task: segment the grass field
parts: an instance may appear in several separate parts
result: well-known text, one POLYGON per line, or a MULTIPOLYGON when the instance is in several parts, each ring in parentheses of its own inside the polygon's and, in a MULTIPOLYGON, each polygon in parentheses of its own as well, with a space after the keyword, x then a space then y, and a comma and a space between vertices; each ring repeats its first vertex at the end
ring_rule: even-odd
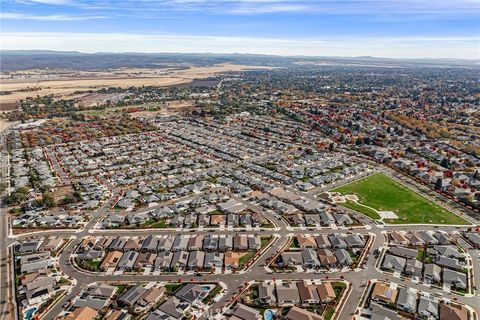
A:
POLYGON ((247 262, 251 259, 253 258, 253 257, 256 253, 255 251, 251 251, 246 253, 239 258, 239 264, 238 268, 241 269, 242 269, 247 262))
MULTIPOLYGON (((425 198, 383 174, 376 174, 330 191, 337 192, 344 194, 355 194, 359 199, 358 203, 365 205, 378 211, 393 211, 400 218, 396 219, 384 219, 384 222, 395 224, 415 223, 438 224, 469 224, 467 221, 425 198)), ((364 207, 354 202, 348 201, 349 202, 340 204, 360 212, 374 219, 380 218, 375 211, 364 207)))
POLYGON ((371 218, 375 220, 377 220, 382 219, 376 211, 366 207, 362 206, 355 202, 351 201, 347 201, 346 203, 342 203, 341 205, 349 208, 356 211, 361 212, 371 218))

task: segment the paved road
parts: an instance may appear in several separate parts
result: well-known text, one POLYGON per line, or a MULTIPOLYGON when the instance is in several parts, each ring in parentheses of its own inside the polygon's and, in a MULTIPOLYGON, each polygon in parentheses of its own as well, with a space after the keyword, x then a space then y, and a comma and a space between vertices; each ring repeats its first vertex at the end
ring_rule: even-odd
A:
POLYGON ((55 154, 54 146, 49 146, 51 147, 45 147, 44 149, 45 153, 50 160, 55 172, 60 180, 61 185, 65 186, 66 185, 70 185, 71 183, 70 179, 66 173, 64 171, 60 165, 55 154))
MULTIPOLYGON (((478 250, 474 250, 474 248, 467 242, 462 238, 458 236, 458 242, 462 248, 466 249, 467 251, 470 255, 472 259, 473 268, 474 274, 474 282, 478 290, 479 288, 480 290, 480 254, 478 250)), ((477 291, 476 294, 478 300, 476 306, 477 308, 480 301, 480 291, 477 291)))
MULTIPOLYGON (((9 240, 10 242, 31 237, 42 237, 49 234, 67 237, 71 236, 75 237, 61 253, 59 262, 60 270, 77 281, 76 286, 55 306, 46 314, 45 319, 53 319, 63 311, 62 305, 77 296, 83 287, 99 280, 115 282, 127 281, 132 282, 157 281, 221 281, 227 286, 227 292, 220 301, 212 305, 212 310, 220 309, 228 303, 238 292, 240 287, 245 283, 252 280, 265 280, 312 279, 339 278, 343 277, 352 284, 352 290, 339 319, 350 319, 355 312, 366 283, 370 279, 384 279, 402 283, 401 279, 395 278, 378 271, 374 266, 376 261, 371 252, 383 246, 384 238, 382 231, 393 230, 404 230, 409 231, 430 229, 434 226, 401 226, 381 227, 376 225, 368 218, 354 211, 346 209, 353 214, 360 220, 369 224, 369 229, 335 230, 324 228, 313 230, 290 230, 285 221, 272 212, 268 211, 264 214, 278 226, 274 229, 257 231, 223 230, 214 232, 217 234, 242 233, 258 233, 262 235, 279 236, 251 266, 246 272, 226 275, 218 274, 206 274, 201 276, 164 274, 158 275, 100 275, 92 274, 80 271, 71 264, 70 258, 72 253, 83 237, 93 234, 98 236, 107 235, 129 236, 133 234, 137 236, 172 234, 185 234, 193 235, 211 233, 207 230, 185 230, 177 231, 157 229, 139 230, 92 230, 93 226, 105 216, 119 191, 114 189, 111 197, 105 206, 92 214, 92 218, 84 229, 45 232, 21 235, 9 240), (289 237, 292 233, 299 234, 319 234, 333 232, 348 232, 364 234, 374 233, 374 242, 365 262, 365 268, 356 271, 344 272, 337 272, 326 274, 304 273, 269 274, 265 268, 266 260, 273 256, 289 243, 289 237)), ((478 297, 467 297, 457 296, 458 300, 478 309, 478 297)), ((403 283, 423 291, 443 294, 438 290, 430 289, 422 284, 403 283)), ((253 211, 265 210, 243 199, 235 197, 253 211)), ((471 251, 475 270, 479 270, 479 257, 477 252, 471 251)), ((450 232, 458 231, 456 227, 447 226, 440 229, 450 232)), ((1 268, 2 291, 9 287, 3 285, 3 278, 8 279, 1 268)), ((302 193, 305 197, 314 199, 314 195, 310 193, 302 193)), ((475 280, 478 285, 480 272, 475 272, 475 280)), ((3 223, 1 232, 5 232, 3 223)), ((461 242, 462 246, 467 244, 461 242)), ((4 254, 2 249, 0 254, 4 254)))
MULTIPOLYGON (((5 198, 8 194, 8 190, 5 189, 0 196, 0 271, 0 318, 5 319, 14 319, 14 305, 15 301, 11 298, 12 296, 10 290, 12 284, 8 266, 10 263, 9 259, 8 238, 7 240, 8 232, 7 211, 4 202, 5 198)), ((1 167, 2 177, 0 183, 4 183, 8 189, 9 185, 9 181, 8 177, 9 173, 9 156, 5 147, 6 145, 6 137, 9 132, 8 128, 0 133, 0 140, 2 164, 1 167)))
MULTIPOLYGON (((192 281, 220 281, 226 284, 228 289, 226 294, 219 302, 214 304, 212 310, 223 307, 237 292, 240 286, 251 280, 262 280, 313 279, 338 278, 343 277, 352 284, 352 292, 347 301, 341 315, 340 319, 350 319, 355 312, 359 300, 363 292, 366 280, 371 279, 384 279, 402 283, 402 281, 380 272, 374 266, 375 258, 369 253, 365 268, 359 271, 353 271, 345 273, 339 272, 325 274, 303 273, 279 274, 268 274, 264 268, 265 260, 273 255, 289 242, 285 232, 291 232, 284 229, 285 225, 281 225, 283 237, 279 238, 274 244, 265 251, 261 258, 257 260, 246 272, 228 275, 209 274, 198 277, 188 275, 101 275, 102 281, 120 282, 125 281, 141 282, 148 281, 179 281, 179 279, 184 282, 192 281)), ((98 276, 78 271, 70 262, 70 255, 81 240, 80 237, 70 243, 60 257, 61 271, 77 280, 77 285, 70 294, 64 297, 61 302, 48 313, 46 319, 52 319, 62 311, 62 305, 69 300, 74 298, 85 285, 98 281, 98 276)), ((370 230, 355 230, 350 232, 365 234, 370 231, 376 234, 372 250, 382 247, 384 242, 384 237, 381 233, 382 228, 375 227, 370 230)), ((428 292, 438 293, 438 290, 433 290, 425 286, 408 283, 409 286, 428 292)), ((332 233, 331 229, 326 228, 318 231, 300 230, 294 233, 332 233)), ((459 297, 459 301, 475 306, 475 298, 459 297)), ((426 227, 418 226, 412 227, 400 227, 394 229, 405 230, 422 230, 426 227)), ((443 228, 451 232, 456 228, 443 228)), ((86 230, 76 236, 84 236, 86 230)), ((270 231, 266 234, 275 234, 275 231, 270 231)), ((121 236, 129 233, 120 232, 121 236)), ((149 231, 144 231, 146 236, 149 231)), ((193 234, 187 231, 184 233, 193 234)))

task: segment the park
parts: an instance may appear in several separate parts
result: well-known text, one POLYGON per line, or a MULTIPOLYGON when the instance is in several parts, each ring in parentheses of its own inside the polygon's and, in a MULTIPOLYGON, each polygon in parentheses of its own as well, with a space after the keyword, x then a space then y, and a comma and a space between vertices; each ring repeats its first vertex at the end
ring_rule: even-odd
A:
POLYGON ((390 224, 435 224, 464 225, 469 224, 467 221, 444 208, 432 202, 410 189, 393 180, 393 179, 384 174, 378 173, 329 191, 332 192, 337 192, 343 195, 355 195, 358 200, 348 200, 339 204, 364 214, 375 220, 383 219, 384 222, 390 224), (397 218, 391 218, 392 214, 397 218))

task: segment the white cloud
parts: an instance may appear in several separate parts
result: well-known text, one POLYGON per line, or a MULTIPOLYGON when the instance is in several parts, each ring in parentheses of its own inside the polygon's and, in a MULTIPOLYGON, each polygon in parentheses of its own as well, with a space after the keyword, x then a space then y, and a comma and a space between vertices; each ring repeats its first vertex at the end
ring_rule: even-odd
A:
POLYGON ((27 33, 3 32, 1 39, 1 47, 6 50, 25 50, 36 49, 91 52, 145 52, 220 53, 253 53, 264 54, 287 55, 330 56, 367 56, 398 58, 457 58, 480 59, 480 53, 478 45, 480 37, 413 37, 391 38, 335 38, 313 39, 285 39, 240 37, 173 35, 142 34, 102 33, 27 33))
POLYGON ((53 5, 69 5, 74 3, 70 0, 18 0, 15 2, 22 3, 40 4, 53 5))
POLYGON ((275 13, 288 12, 305 12, 312 8, 305 5, 285 4, 262 4, 256 3, 256 4, 244 6, 237 7, 230 10, 230 13, 249 14, 275 13))
POLYGON ((5 20, 3 19, 16 20, 27 20, 50 21, 77 21, 82 20, 99 19, 106 18, 103 16, 93 16, 71 15, 58 14, 48 15, 34 15, 19 13, 7 12, 3 13, 3 11, 0 15, 0 19, 5 20))
POLYGON ((143 10, 147 11, 168 10, 175 12, 195 12, 223 14, 263 14, 283 12, 301 13, 310 13, 371 15, 391 15, 395 16, 402 15, 448 15, 465 14, 478 15, 480 1, 476 0, 105 0, 101 1, 81 0, 2 0, 6 2, 26 3, 34 5, 62 5, 83 8, 108 8, 112 10, 143 10))

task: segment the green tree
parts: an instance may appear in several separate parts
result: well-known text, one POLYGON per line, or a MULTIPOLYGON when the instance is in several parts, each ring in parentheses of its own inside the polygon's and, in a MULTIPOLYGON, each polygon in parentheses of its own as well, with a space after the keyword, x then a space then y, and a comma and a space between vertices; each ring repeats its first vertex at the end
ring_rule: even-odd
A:
POLYGON ((42 199, 43 205, 44 205, 48 208, 52 208, 56 206, 55 201, 51 193, 47 192, 46 192, 42 194, 42 199))

